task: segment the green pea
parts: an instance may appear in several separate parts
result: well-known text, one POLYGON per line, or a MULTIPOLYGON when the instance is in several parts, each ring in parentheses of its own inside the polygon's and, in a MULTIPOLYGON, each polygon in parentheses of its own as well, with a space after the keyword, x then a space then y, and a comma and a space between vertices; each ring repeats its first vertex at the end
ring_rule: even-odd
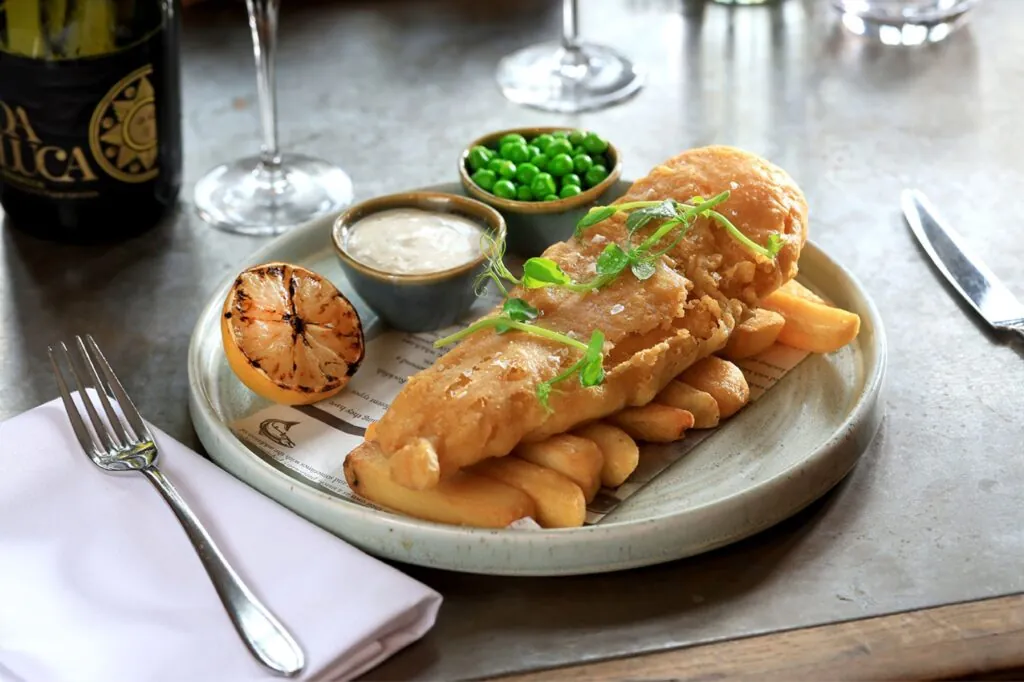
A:
POLYGON ((576 185, 565 185, 559 193, 559 198, 566 198, 578 195, 582 193, 582 189, 576 185))
POLYGON ((608 142, 595 133, 588 133, 582 143, 587 151, 593 154, 604 153, 608 148, 608 142))
POLYGON ((530 163, 535 166, 541 171, 546 171, 549 163, 549 158, 543 154, 535 156, 531 159, 530 163))
POLYGON ((501 177, 507 179, 511 179, 515 177, 517 167, 515 163, 510 160, 504 159, 500 159, 496 173, 501 177))
POLYGON ((573 171, 573 159, 567 154, 560 154, 551 157, 547 171, 554 176, 562 176, 573 171))
POLYGON ((586 154, 587 150, 580 144, 576 144, 578 145, 574 145, 571 154, 574 157, 581 154, 586 154))
POLYGON ((531 144, 527 146, 528 153, 531 159, 534 157, 543 153, 541 149, 537 145, 531 144))
POLYGON ((562 130, 551 133, 552 137, 564 139, 568 137, 570 131, 562 130))
POLYGON ((508 199, 514 199, 517 194, 516 186, 509 180, 503 179, 495 182, 492 191, 497 196, 508 199))
POLYGON ((572 130, 568 136, 568 140, 574 145, 580 145, 586 137, 587 133, 581 130, 572 130))
POLYGON ((594 164, 593 158, 586 154, 579 154, 573 157, 573 164, 574 170, 578 173, 586 173, 594 164))
POLYGON ((529 159, 530 155, 525 144, 510 142, 502 144, 500 151, 500 156, 515 163, 523 163, 529 159))
POLYGON ((548 148, 545 153, 550 159, 560 154, 570 154, 572 150, 572 146, 566 139, 556 139, 548 148))
POLYGON ((608 177, 607 169, 602 165, 594 165, 583 175, 588 186, 592 187, 600 183, 608 177))
POLYGON ((544 196, 543 201, 549 202, 547 201, 555 201, 559 200, 559 196, 555 194, 549 194, 549 195, 544 196))
POLYGON ((605 154, 590 154, 594 166, 595 165, 601 165, 608 169, 609 164, 605 154))
POLYGON ((516 193, 516 198, 521 201, 533 201, 534 197, 533 193, 530 187, 522 185, 517 188, 516 193))
POLYGON ((498 170, 501 166, 504 160, 499 157, 495 156, 489 160, 485 168, 497 174, 498 170))
POLYGON ((518 165, 515 176, 516 180, 524 185, 529 185, 533 179, 540 171, 535 164, 527 162, 518 165))
POLYGON ((499 148, 507 143, 516 143, 526 145, 526 139, 520 134, 515 133, 507 134, 500 138, 498 145, 499 148))
POLYGON ((546 151, 547 147, 554 141, 554 137, 550 134, 544 133, 533 139, 530 144, 539 148, 541 152, 546 151))
POLYGON ((469 150, 467 157, 467 164, 471 170, 476 171, 486 167, 487 163, 493 156, 493 152, 485 147, 481 146, 475 146, 469 150))
POLYGON ((581 187, 582 183, 581 179, 579 175, 575 173, 569 173, 561 177, 560 182, 562 187, 570 186, 574 186, 581 187))
POLYGON ((530 184, 530 188, 534 196, 546 197, 556 193, 557 187, 554 178, 549 173, 541 172, 534 177, 530 184))
POLYGON ((474 183, 483 189, 489 191, 491 191, 495 184, 497 179, 496 172, 486 169, 479 169, 471 177, 474 183))

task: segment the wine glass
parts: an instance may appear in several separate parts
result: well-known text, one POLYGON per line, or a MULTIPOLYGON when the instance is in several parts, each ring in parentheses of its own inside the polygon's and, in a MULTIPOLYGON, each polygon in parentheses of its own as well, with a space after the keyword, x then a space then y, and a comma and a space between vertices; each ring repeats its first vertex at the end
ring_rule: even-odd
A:
POLYGON ((529 46, 503 58, 498 66, 497 81, 505 97, 512 101, 543 110, 565 113, 573 113, 606 107, 624 100, 637 92, 643 84, 642 73, 625 57, 610 47, 581 42, 578 38, 578 13, 577 0, 563 0, 563 24, 561 43, 546 43, 529 46))
POLYGON ((194 202, 201 217, 213 226, 231 232, 254 235, 274 235, 319 216, 338 211, 351 203, 353 195, 351 179, 343 170, 323 160, 299 154, 281 154, 278 148, 274 64, 279 6, 280 0, 246 0, 257 73, 257 89, 263 140, 260 154, 217 166, 200 179, 195 187, 194 202))

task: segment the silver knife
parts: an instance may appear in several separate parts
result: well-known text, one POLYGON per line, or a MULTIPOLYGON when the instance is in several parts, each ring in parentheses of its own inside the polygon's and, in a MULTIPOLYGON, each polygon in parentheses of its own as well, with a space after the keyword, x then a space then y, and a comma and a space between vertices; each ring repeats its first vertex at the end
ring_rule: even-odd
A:
POLYGON ((1024 307, 1013 294, 979 258, 971 252, 961 236, 941 218, 921 191, 908 189, 902 192, 901 203, 904 215, 916 237, 937 268, 983 318, 995 329, 1014 331, 1024 336, 1024 307))

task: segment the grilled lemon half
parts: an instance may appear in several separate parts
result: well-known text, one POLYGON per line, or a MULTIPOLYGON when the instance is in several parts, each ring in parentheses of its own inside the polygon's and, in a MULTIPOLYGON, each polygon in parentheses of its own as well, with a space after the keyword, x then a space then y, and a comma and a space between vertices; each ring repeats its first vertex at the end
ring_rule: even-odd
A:
POLYGON ((252 391, 273 402, 290 405, 307 404, 331 397, 343 389, 364 359, 365 349, 361 320, 351 303, 326 278, 299 266, 277 262, 254 266, 242 272, 233 283, 226 298, 221 319, 222 341, 229 365, 238 378, 252 391))

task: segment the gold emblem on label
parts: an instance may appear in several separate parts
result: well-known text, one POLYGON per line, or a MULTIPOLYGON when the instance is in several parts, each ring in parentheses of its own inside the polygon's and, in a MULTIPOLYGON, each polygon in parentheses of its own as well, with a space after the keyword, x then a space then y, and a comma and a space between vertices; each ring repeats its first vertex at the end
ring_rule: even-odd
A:
POLYGON ((151 180, 158 175, 159 169, 157 165, 158 145, 155 99, 155 91, 148 77, 152 74, 152 66, 148 65, 133 72, 114 85, 96 108, 91 119, 89 136, 91 149, 98 165, 108 174, 118 180, 135 183, 151 180))

